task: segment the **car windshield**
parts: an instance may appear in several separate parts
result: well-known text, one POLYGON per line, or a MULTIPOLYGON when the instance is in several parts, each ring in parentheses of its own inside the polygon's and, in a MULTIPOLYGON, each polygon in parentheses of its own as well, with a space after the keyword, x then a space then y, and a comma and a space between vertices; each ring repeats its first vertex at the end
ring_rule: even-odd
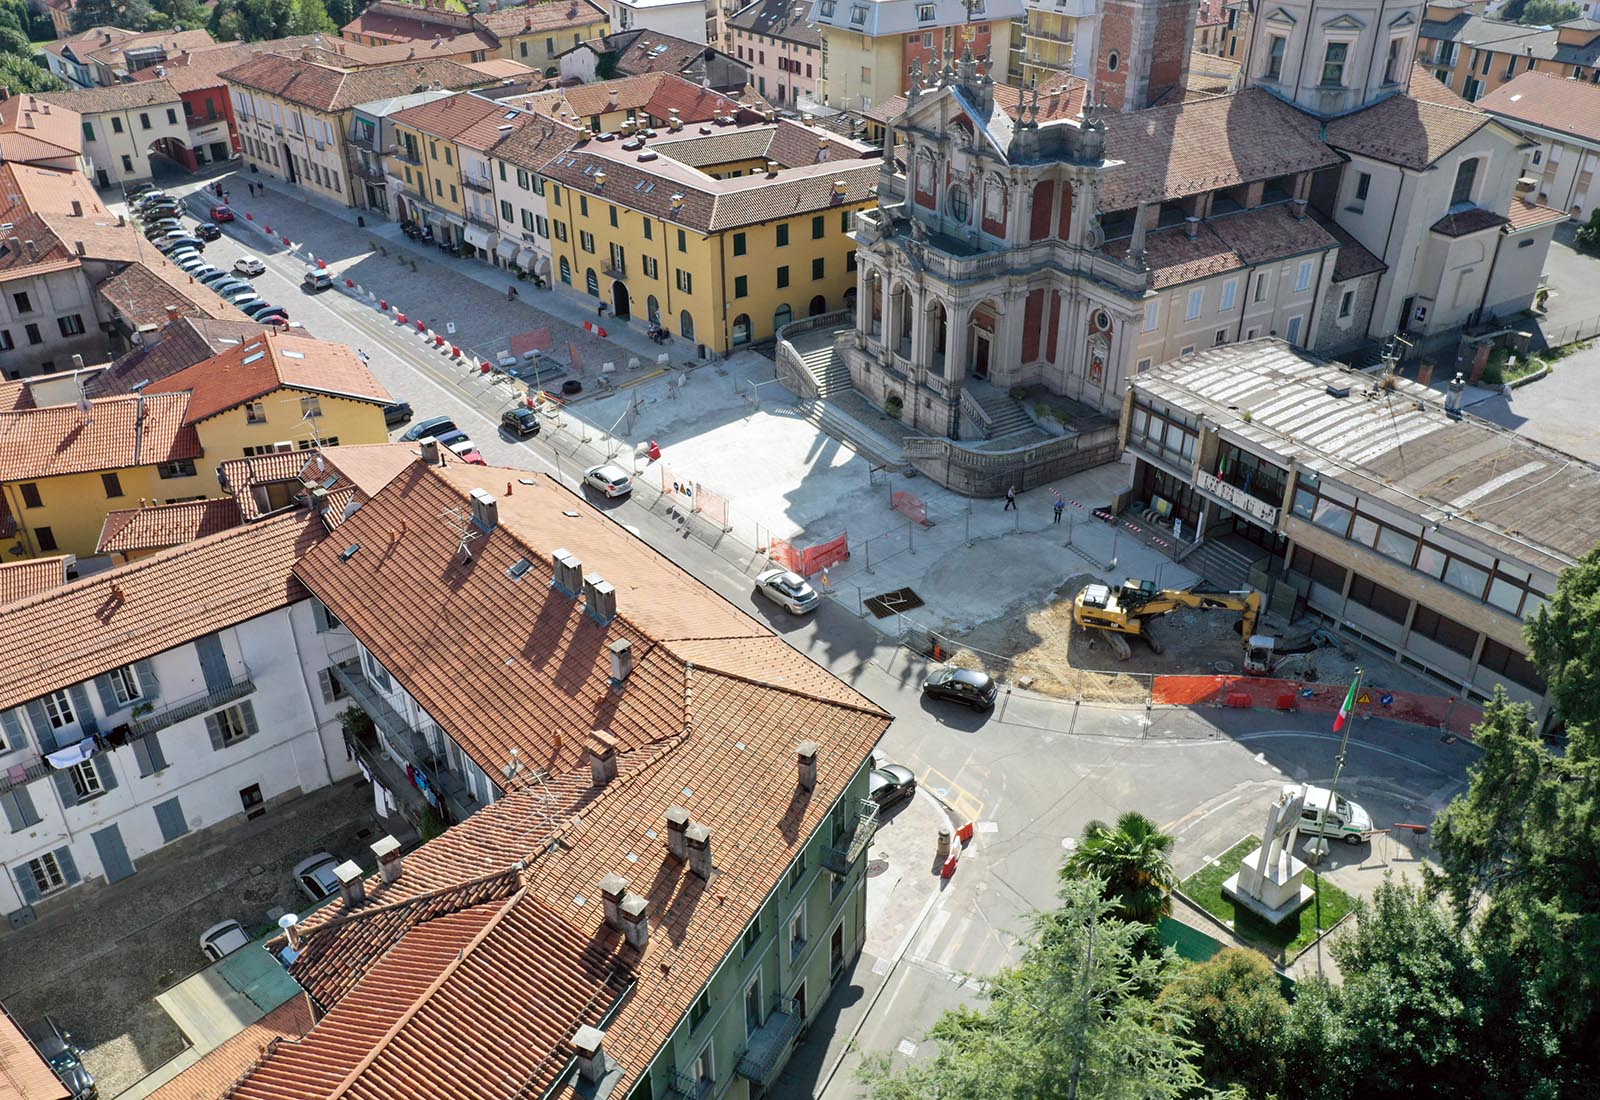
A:
POLYGON ((48 1055, 47 1059, 51 1067, 59 1073, 71 1070, 78 1064, 78 1058, 72 1051, 64 1048, 48 1055))
POLYGON ((892 775, 882 770, 872 770, 870 777, 870 786, 873 791, 896 785, 898 780, 892 775))
POLYGON ((1337 816, 1346 821, 1350 820, 1351 816, 1350 804, 1343 799, 1336 797, 1334 811, 1337 816))

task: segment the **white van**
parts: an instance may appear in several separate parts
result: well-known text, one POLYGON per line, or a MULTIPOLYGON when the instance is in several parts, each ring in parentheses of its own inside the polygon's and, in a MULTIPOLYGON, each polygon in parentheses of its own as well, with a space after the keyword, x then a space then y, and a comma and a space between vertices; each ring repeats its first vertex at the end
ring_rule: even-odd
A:
POLYGON ((1335 799, 1330 811, 1330 793, 1328 789, 1308 785, 1288 784, 1283 787, 1283 794, 1291 798, 1303 796, 1304 802, 1299 824, 1299 832, 1306 835, 1339 838, 1352 845, 1359 844, 1369 839, 1374 830, 1370 816, 1364 808, 1341 797, 1335 799))

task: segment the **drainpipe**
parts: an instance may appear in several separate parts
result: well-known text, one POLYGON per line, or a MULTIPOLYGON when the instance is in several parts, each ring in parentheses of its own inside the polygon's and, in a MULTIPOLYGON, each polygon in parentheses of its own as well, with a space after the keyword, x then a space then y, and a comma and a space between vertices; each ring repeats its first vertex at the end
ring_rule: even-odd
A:
POLYGON ((1497 264, 1499 252, 1505 239, 1508 235, 1505 228, 1496 231, 1496 242, 1491 261, 1490 267, 1485 279, 1485 284, 1480 299, 1480 303, 1474 314, 1474 323, 1481 323, 1489 290, 1497 264))

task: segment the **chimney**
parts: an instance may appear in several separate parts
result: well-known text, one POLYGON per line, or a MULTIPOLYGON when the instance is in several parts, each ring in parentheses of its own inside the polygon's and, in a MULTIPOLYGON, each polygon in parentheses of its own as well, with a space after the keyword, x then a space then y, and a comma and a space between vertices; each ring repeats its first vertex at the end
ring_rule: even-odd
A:
POLYGON ((605 1032, 588 1025, 582 1025, 575 1032, 572 1039, 580 1080, 596 1086, 617 1067, 603 1049, 605 1032))
POLYGON ((631 650, 631 642, 623 637, 611 642, 609 647, 611 655, 611 684, 613 688, 620 688, 626 682, 633 668, 634 660, 631 650))
POLYGON ((76 254, 80 257, 86 257, 86 243, 80 240, 74 242, 74 247, 76 254))
POLYGON ((1291 211, 1292 217, 1296 220, 1304 220, 1307 215, 1307 200, 1303 198, 1298 198, 1291 201, 1291 211))
POLYGON ((595 730, 590 733, 587 747, 594 787, 603 786, 617 776, 618 765, 615 737, 607 731, 595 730))
POLYGON ((685 196, 680 193, 674 193, 670 198, 670 208, 672 212, 677 213, 682 211, 685 199, 685 196))
POLYGON ((484 532, 491 532, 496 528, 498 511, 496 498, 483 488, 474 488, 470 493, 473 504, 473 524, 484 532))
POLYGON ((30 258, 37 259, 37 248, 35 240, 29 239, 24 242, 24 247, 30 258))
POLYGON ((318 486, 310 492, 310 503, 313 514, 320 516, 327 511, 329 504, 329 493, 325 487, 318 486))
POLYGON ((689 825, 685 833, 685 840, 688 853, 688 860, 691 871, 704 880, 709 880, 712 873, 711 833, 708 827, 701 823, 696 822, 689 825))
POLYGON ((846 181, 842 179, 836 179, 833 184, 833 192, 834 196, 841 198, 847 194, 848 189, 846 181))
POLYGON ((1198 233, 1198 229, 1201 219, 1194 216, 1190 216, 1185 218, 1184 230, 1187 237, 1192 240, 1197 238, 1198 233))
POLYGON ((386 835, 370 846, 372 851, 378 862, 382 884, 387 885, 399 881, 403 871, 403 857, 399 841, 390 835, 386 835))
POLYGON ((814 741, 808 740, 799 744, 796 749, 799 786, 808 791, 815 789, 817 774, 817 759, 820 746, 814 741))
POLYGON ((362 869, 352 860, 348 860, 334 868, 334 872, 340 883, 340 893, 346 905, 352 907, 361 904, 365 899, 365 885, 362 869))
POLYGON ((687 851, 685 834, 690 822, 690 816, 688 811, 678 806, 671 806, 666 814, 667 830, 666 845, 670 855, 681 862, 687 859, 687 851))
POLYGON ((1538 182, 1535 178, 1528 176, 1517 178, 1515 189, 1517 195, 1525 197, 1533 192, 1538 182))
POLYGON ((291 950, 298 952, 301 944, 301 937, 298 927, 298 916, 293 913, 286 913, 278 919, 278 925, 285 934, 291 950))
POLYGON ((581 561, 565 549, 558 549, 553 553, 554 570, 552 585, 565 595, 576 598, 583 585, 581 561))
POLYGON ((630 892, 625 894, 619 906, 619 913, 627 943, 642 951, 649 942, 648 900, 639 895, 630 892))
POLYGON ((597 191, 603 191, 607 176, 606 172, 600 171, 596 171, 593 175, 597 191))
POLYGON ((616 616, 616 599, 614 586, 597 573, 590 573, 582 576, 584 600, 587 613, 600 625, 608 625, 616 616))
POLYGON ((418 442, 422 459, 426 465, 433 466, 440 465, 441 450, 436 439, 431 436, 421 438, 418 442))
POLYGON ((619 930, 623 927, 620 911, 620 905, 627 892, 628 880, 619 874, 610 873, 601 880, 600 886, 605 922, 608 927, 619 930))
POLYGON ((777 176, 779 170, 779 166, 778 162, 769 159, 766 163, 766 169, 768 178, 773 178, 777 176))
POLYGON ((669 114, 668 124, 671 131, 681 131, 683 127, 683 123, 678 108, 669 108, 669 114))
POLYGON ((71 201, 72 217, 81 217, 83 214, 83 209, 81 201, 75 199, 71 201))
POLYGON ((170 304, 164 307, 169 322, 177 319, 179 311, 176 305, 170 304))

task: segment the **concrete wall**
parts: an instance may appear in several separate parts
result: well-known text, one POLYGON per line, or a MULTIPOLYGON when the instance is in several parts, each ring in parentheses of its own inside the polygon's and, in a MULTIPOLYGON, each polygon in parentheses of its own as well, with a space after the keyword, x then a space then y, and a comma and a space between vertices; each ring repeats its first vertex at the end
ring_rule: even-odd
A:
POLYGON ((1376 297, 1379 279, 1376 273, 1341 282, 1329 282, 1319 312, 1320 320, 1314 341, 1310 346, 1322 354, 1334 355, 1366 341, 1373 305, 1376 297), (1340 307, 1347 292, 1352 295, 1348 317, 1340 317, 1340 307))
POLYGON ((7 380, 71 368, 73 353, 83 354, 87 362, 96 362, 107 349, 106 335, 99 330, 98 302, 82 267, 45 274, 9 279, 0 284, 0 349, 0 368, 7 380), (64 335, 61 325, 64 318, 70 328, 81 324, 83 331, 76 335, 64 335), (27 310, 20 309, 17 296, 26 294, 27 310), (36 326, 37 343, 29 327, 36 326))

